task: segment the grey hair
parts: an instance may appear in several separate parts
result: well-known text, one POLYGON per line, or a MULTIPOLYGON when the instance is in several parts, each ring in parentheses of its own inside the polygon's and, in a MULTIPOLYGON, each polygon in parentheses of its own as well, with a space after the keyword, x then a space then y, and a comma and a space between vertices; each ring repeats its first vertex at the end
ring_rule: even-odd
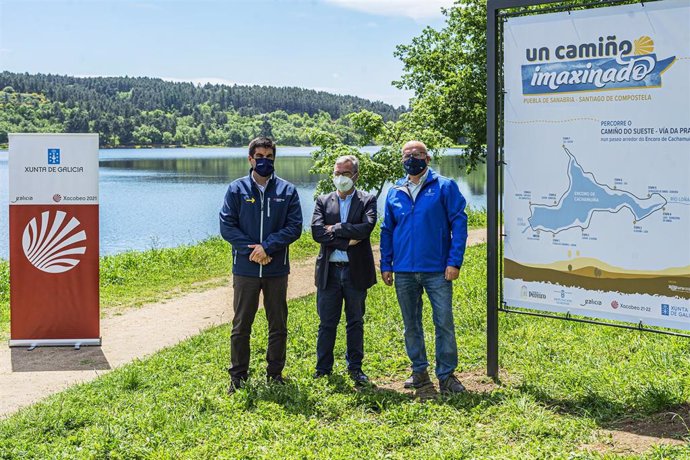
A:
POLYGON ((341 163, 348 162, 352 163, 353 167, 352 168, 353 175, 358 173, 359 167, 359 161, 357 157, 353 155, 344 155, 337 158, 335 163, 337 164, 341 163))

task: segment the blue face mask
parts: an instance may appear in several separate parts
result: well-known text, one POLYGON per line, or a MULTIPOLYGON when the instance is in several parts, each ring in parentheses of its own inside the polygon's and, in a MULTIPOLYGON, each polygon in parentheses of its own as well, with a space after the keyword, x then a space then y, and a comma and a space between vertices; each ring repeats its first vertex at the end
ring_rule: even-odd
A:
POLYGON ((274 173, 274 160, 267 158, 255 158, 255 164, 254 171, 259 175, 263 177, 267 177, 274 173))
POLYGON ((412 157, 404 161, 403 165, 405 170, 408 174, 412 176, 416 176, 420 174, 427 166, 426 159, 419 159, 412 157))

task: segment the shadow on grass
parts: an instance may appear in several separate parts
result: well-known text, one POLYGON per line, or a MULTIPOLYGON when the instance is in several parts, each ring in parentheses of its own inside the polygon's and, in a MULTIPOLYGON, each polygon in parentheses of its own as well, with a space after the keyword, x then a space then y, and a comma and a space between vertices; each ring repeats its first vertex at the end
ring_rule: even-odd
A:
POLYGON ((288 380, 285 385, 269 385, 262 382, 251 382, 241 392, 246 411, 254 409, 260 401, 266 401, 281 405, 289 414, 328 419, 337 418, 337 409, 331 407, 342 403, 341 397, 346 397, 349 408, 358 408, 370 413, 379 414, 395 407, 418 402, 427 404, 446 405, 462 411, 468 411, 479 405, 489 406, 499 404, 506 398, 502 392, 469 392, 451 396, 440 395, 435 389, 423 389, 421 393, 405 392, 372 384, 361 388, 354 387, 348 378, 338 375, 332 375, 324 378, 323 383, 310 380, 288 380), (331 400, 338 399, 337 403, 331 400))
POLYGON ((641 407, 631 406, 604 396, 592 391, 580 396, 571 398, 555 398, 539 387, 524 383, 515 388, 519 391, 530 395, 556 413, 573 416, 592 418, 603 430, 620 431, 636 435, 661 439, 665 438, 676 439, 687 438, 689 433, 690 417, 690 407, 687 403, 679 404, 669 395, 653 387, 640 398, 646 403, 641 407))

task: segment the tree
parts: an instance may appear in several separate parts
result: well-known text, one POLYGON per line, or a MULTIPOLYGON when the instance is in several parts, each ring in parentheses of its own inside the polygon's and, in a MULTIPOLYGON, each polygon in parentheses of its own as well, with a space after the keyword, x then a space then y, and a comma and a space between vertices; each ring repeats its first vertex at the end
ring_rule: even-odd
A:
POLYGON ((162 143, 166 145, 170 145, 174 143, 174 137, 170 132, 166 131, 162 133, 162 143))
POLYGON ((272 126, 272 125, 267 115, 263 115, 262 119, 261 130, 261 136, 271 138, 273 137, 272 126))
MULTIPOLYGON (((446 17, 445 27, 438 31, 428 27, 408 45, 397 45, 394 55, 403 61, 404 73, 400 80, 392 82, 396 87, 414 91, 412 106, 425 107, 434 126, 454 141, 467 143, 466 156, 468 167, 472 169, 485 160, 486 152, 486 0, 456 0, 453 8, 441 10, 446 17)), ((516 8, 516 12, 527 14, 554 7, 562 7, 570 10, 606 6, 606 1, 597 6, 588 0, 569 0, 548 4, 516 8)), ((640 0, 620 0, 624 3, 636 3, 640 0)))
POLYGON ((155 144, 160 144, 162 141, 162 134, 156 127, 148 125, 142 124, 135 129, 133 133, 133 137, 135 142, 142 145, 154 143, 155 144))
POLYGON ((78 109, 73 109, 68 116, 65 128, 66 132, 71 133, 85 133, 89 132, 88 115, 86 111, 78 109))
POLYGON ((486 0, 457 0, 453 8, 442 10, 447 19, 445 27, 439 31, 428 27, 408 45, 399 45, 394 54, 404 62, 404 73, 399 81, 392 82, 397 88, 415 91, 412 105, 425 111, 430 118, 430 122, 444 135, 456 142, 465 141, 468 165, 473 168, 485 159, 486 126, 486 0))
POLYGON ((208 143, 208 138, 206 126, 207 125, 201 124, 199 128, 199 132, 198 141, 199 144, 204 145, 208 143))
POLYGON ((378 198, 387 182, 395 181, 404 174, 400 159, 402 146, 409 140, 419 140, 425 143, 434 155, 439 155, 444 148, 452 144, 451 140, 443 135, 437 130, 427 125, 424 109, 403 114, 398 121, 384 121, 383 116, 367 111, 347 115, 348 120, 359 134, 356 146, 346 145, 343 138, 318 128, 309 129, 309 137, 312 144, 320 148, 311 153, 315 162, 309 173, 327 175, 328 178, 320 180, 315 191, 316 195, 335 190, 330 178, 336 159, 343 155, 355 155, 359 160, 359 178, 357 182, 358 188, 374 193, 378 198), (379 150, 372 154, 362 151, 361 147, 372 144, 380 145, 379 150))

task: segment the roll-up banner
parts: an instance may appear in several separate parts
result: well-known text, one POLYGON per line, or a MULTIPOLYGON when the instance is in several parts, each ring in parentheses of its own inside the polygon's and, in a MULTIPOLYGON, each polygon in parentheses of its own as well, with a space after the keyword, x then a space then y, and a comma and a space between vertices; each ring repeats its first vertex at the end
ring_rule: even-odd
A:
POLYGON ((11 325, 10 346, 78 345, 100 345, 99 316, 99 217, 98 194, 98 134, 9 134, 9 181, 10 295, 11 325))
POLYGON ((624 321, 639 324, 690 329, 690 3, 686 0, 665 0, 594 9, 509 18, 504 25, 504 138, 505 160, 504 181, 505 237, 503 295, 507 305, 624 321))

